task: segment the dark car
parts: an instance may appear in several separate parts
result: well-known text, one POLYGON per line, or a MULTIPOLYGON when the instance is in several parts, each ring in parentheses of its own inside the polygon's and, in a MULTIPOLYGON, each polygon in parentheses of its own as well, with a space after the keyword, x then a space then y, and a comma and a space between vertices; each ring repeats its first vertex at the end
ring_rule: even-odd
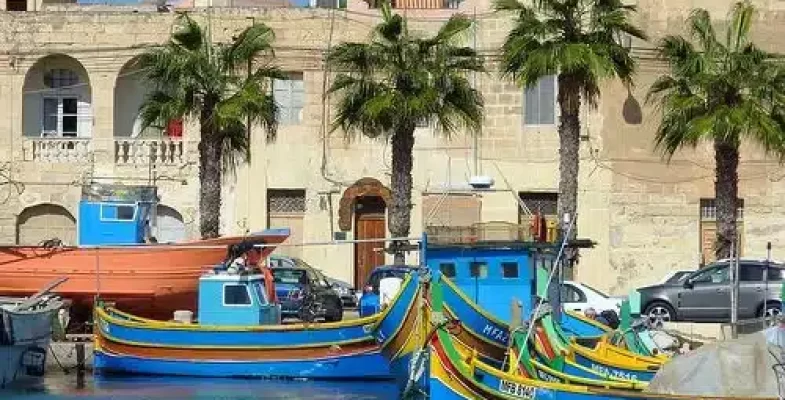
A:
POLYGON ((356 289, 351 284, 328 276, 320 269, 311 266, 300 258, 280 255, 271 255, 268 260, 268 265, 274 268, 287 266, 290 267, 295 267, 299 265, 304 265, 315 269, 325 277, 327 281, 340 297, 344 308, 354 308, 358 306, 359 296, 356 289))
POLYGON ((329 322, 340 321, 343 316, 343 307, 341 299, 321 272, 298 259, 294 259, 298 261, 293 265, 271 263, 271 268, 275 284, 276 295, 281 305, 281 311, 284 318, 302 318, 303 301, 307 294, 312 294, 315 302, 318 306, 313 309, 313 318, 323 318, 329 322))
POLYGON ((398 265, 383 265, 375 268, 369 277, 364 287, 362 296, 359 302, 359 316, 363 317, 374 314, 380 311, 380 304, 379 291, 380 281, 385 278, 394 277, 404 279, 406 275, 417 268, 416 266, 398 265))
MULTIPOLYGON (((643 314, 656 324, 671 321, 688 321, 729 322, 731 314, 730 286, 730 261, 721 260, 691 273, 680 279, 637 289, 641 296, 641 307, 643 314)), ((781 304, 780 297, 784 271, 782 264, 760 260, 741 259, 739 263, 739 285, 738 316, 740 320, 780 314, 781 304)))
POLYGON ((327 281, 340 297, 344 308, 356 308, 358 304, 359 298, 357 294, 357 290, 350 284, 344 281, 333 278, 325 275, 327 281))

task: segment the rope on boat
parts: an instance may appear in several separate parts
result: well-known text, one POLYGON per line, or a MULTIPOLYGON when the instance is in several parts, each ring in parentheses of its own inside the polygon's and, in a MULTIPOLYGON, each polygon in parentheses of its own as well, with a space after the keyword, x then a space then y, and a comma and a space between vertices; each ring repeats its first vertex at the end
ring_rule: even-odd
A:
MULTIPOLYGON (((573 217, 571 220, 566 233, 563 239, 558 253, 554 263, 554 267, 551 269, 548 280, 545 287, 545 296, 540 298, 537 306, 532 314, 531 318, 535 318, 539 313, 544 303, 547 298, 547 294, 553 279, 563 256, 567 241, 570 236, 576 221, 578 217, 573 217)), ((534 321, 530 321, 525 338, 524 344, 519 351, 517 363, 520 365, 520 361, 523 355, 523 352, 527 350, 532 331, 535 325, 534 321)))

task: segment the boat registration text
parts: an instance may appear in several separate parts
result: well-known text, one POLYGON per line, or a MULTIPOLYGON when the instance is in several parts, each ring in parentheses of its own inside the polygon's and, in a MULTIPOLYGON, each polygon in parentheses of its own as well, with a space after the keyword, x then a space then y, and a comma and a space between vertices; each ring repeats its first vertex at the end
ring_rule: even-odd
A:
POLYGON ((534 387, 524 385, 504 380, 500 381, 499 389, 501 392, 523 399, 530 399, 532 400, 536 398, 536 388, 534 387))

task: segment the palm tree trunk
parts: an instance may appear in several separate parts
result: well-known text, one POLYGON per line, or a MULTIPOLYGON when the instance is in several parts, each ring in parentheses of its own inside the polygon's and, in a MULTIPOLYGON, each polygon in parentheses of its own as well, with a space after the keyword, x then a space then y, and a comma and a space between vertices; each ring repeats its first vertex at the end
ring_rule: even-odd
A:
POLYGON ((715 247, 715 255, 717 259, 729 258, 731 254, 731 246, 737 238, 738 180, 738 172, 739 154, 738 145, 720 140, 714 142, 716 171, 715 194, 717 232, 715 247))
MULTIPOLYGON (((410 230, 411 196, 412 189, 413 147, 415 141, 414 136, 414 125, 403 128, 394 134, 392 138, 392 173, 391 180, 392 202, 389 206, 390 231, 393 237, 408 237, 410 230)), ((398 265, 405 265, 405 252, 398 247, 403 243, 397 242, 392 245, 396 249, 394 255, 394 263, 398 265)))
MULTIPOLYGON (((566 234, 570 223, 565 221, 564 216, 569 215, 570 219, 576 218, 578 184, 580 137, 580 125, 579 116, 581 99, 580 98, 580 89, 576 78, 561 73, 558 78, 558 100, 561 112, 558 130, 560 143, 559 154, 560 158, 559 170, 560 174, 558 204, 558 214, 561 234, 566 234)), ((573 249, 565 249, 565 258, 569 263, 574 262, 577 257, 577 251, 573 249)), ((567 239, 574 239, 577 234, 577 223, 567 239)))
POLYGON ((205 107, 200 116, 200 142, 198 147, 200 160, 199 176, 200 180, 200 230, 202 238, 213 238, 219 236, 221 199, 222 173, 221 160, 222 144, 216 133, 210 119, 212 112, 205 107))

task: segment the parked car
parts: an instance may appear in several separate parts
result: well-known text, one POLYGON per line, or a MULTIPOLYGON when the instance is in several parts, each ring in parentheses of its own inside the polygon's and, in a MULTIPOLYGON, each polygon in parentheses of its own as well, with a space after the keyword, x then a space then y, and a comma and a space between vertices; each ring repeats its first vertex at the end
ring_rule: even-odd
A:
MULTIPOLYGON (((333 289, 337 292, 341 299, 344 308, 356 308, 359 301, 359 296, 356 289, 351 284, 326 275, 321 269, 314 268, 322 274, 333 289)), ((299 258, 279 255, 271 255, 268 260, 268 265, 275 267, 285 266, 294 267, 298 265, 308 265, 307 263, 299 258)))
MULTIPOLYGON (((643 313, 652 323, 659 324, 670 321, 690 321, 729 322, 731 313, 730 294, 730 260, 721 260, 691 273, 676 282, 672 280, 662 284, 639 288, 643 313)), ((739 285, 738 316, 740 320, 781 314, 781 288, 785 269, 782 264, 762 260, 742 259, 739 263, 739 285)))
POLYGON ((274 279, 276 295, 281 305, 282 318, 299 318, 306 292, 312 293, 319 306, 314 312, 316 318, 323 318, 328 322, 340 321, 343 316, 343 305, 340 297, 329 283, 324 275, 318 270, 298 258, 290 258, 294 261, 293 265, 286 261, 269 263, 274 279))
POLYGON ((404 279, 406 275, 418 267, 414 266, 400 265, 385 265, 376 267, 368 278, 363 290, 359 303, 359 316, 363 317, 374 314, 380 311, 380 281, 385 278, 394 277, 404 279))
POLYGON ((582 283, 574 281, 564 281, 561 290, 561 301, 565 310, 569 310, 582 313, 588 308, 593 308, 598 313, 607 310, 611 310, 620 315, 621 304, 624 298, 618 297, 611 297, 594 288, 582 283))

